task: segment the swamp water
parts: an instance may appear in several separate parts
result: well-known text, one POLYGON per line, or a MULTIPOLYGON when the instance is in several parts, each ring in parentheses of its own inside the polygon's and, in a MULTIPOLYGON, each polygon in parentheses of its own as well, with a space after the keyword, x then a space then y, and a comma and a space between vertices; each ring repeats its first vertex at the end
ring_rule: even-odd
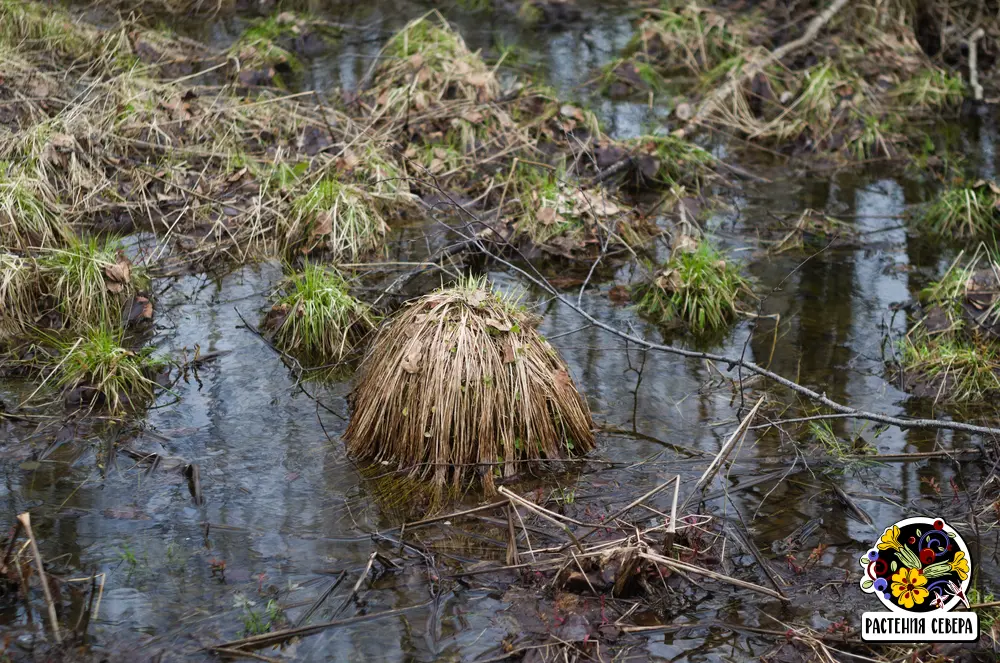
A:
MULTIPOLYGON (((46 561, 107 575, 99 612, 89 630, 96 651, 113 660, 213 660, 205 647, 236 638, 259 622, 295 621, 343 570, 348 577, 312 617, 313 622, 418 605, 395 617, 324 631, 267 654, 283 660, 436 661, 498 656, 500 640, 518 634, 533 605, 477 585, 439 581, 426 564, 378 574, 352 604, 338 610, 375 549, 400 553, 394 528, 343 449, 350 381, 303 385, 323 406, 305 393, 277 354, 244 326, 241 316, 255 323, 282 271, 264 264, 217 277, 198 275, 157 281, 156 348, 173 357, 219 351, 220 357, 193 370, 135 424, 62 430, 6 428, 0 453, 6 518, 29 510, 46 561), (157 469, 107 450, 126 437, 134 448, 160 453, 166 459, 157 469), (202 504, 194 503, 189 482, 171 457, 199 466, 202 504)), ((933 188, 878 166, 809 177, 773 165, 761 171, 772 183, 743 183, 740 191, 725 190, 705 226, 734 250, 764 300, 760 316, 703 349, 755 361, 849 406, 907 416, 946 415, 900 390, 885 362, 906 324, 906 313, 893 310, 946 270, 956 251, 908 230, 905 211, 935 195, 933 188), (855 244, 767 256, 757 236, 776 216, 795 219, 807 208, 836 217, 860 233, 855 244)), ((708 503, 707 512, 720 519, 742 519, 756 544, 792 581, 790 606, 710 582, 689 588, 648 620, 693 625, 691 629, 640 636, 631 654, 638 660, 740 661, 772 649, 774 638, 694 625, 719 620, 784 631, 783 623, 806 624, 821 631, 845 617, 856 620, 869 603, 857 588, 857 559, 889 522, 950 503, 953 485, 978 487, 989 467, 943 460, 817 464, 816 442, 753 429, 711 490, 779 472, 773 479, 708 503), (817 517, 823 524, 798 553, 799 564, 822 543, 811 570, 796 577, 771 545, 817 517), (833 484, 851 494, 876 523, 874 528, 853 517, 833 493, 833 484)), ((559 493, 568 513, 607 513, 608 499, 623 504, 678 473, 690 486, 735 427, 743 401, 727 379, 703 361, 644 351, 585 323, 571 309, 532 289, 514 273, 492 269, 488 274, 501 288, 525 291, 525 303, 543 318, 540 328, 562 355, 602 429, 593 459, 579 475, 561 474, 531 485, 559 493)), ((666 107, 586 97, 582 85, 630 38, 632 15, 625 8, 583 6, 581 19, 554 29, 526 29, 511 14, 444 9, 473 49, 513 45, 523 62, 563 93, 596 110, 610 135, 627 138, 653 128, 666 107)), ((386 2, 348 8, 311 6, 321 16, 352 25, 337 46, 309 60, 304 85, 322 88, 357 85, 387 37, 427 6, 386 2)), ((974 447, 979 440, 961 433, 887 430, 845 419, 830 419, 829 432, 848 445, 858 436, 882 455, 974 447)), ((617 265, 615 273, 584 292, 581 304, 600 320, 659 342, 662 334, 608 296, 613 284, 627 282, 635 266, 617 265)), ((422 260, 443 229, 431 220, 394 232, 389 251, 392 260, 422 260)), ((962 148, 992 177, 995 132, 991 121, 961 127, 962 148)), ((457 521, 451 555, 460 560, 503 560, 503 550, 466 532, 457 521)), ((983 588, 995 587, 994 536, 985 532, 969 539, 983 588)), ((240 20, 219 20, 202 27, 179 24, 179 29, 207 42, 224 45, 240 28, 240 20)), ((0 381, 0 401, 18 404, 36 385, 0 381)), ((23 604, 4 603, 0 619, 24 632, 23 604)), ((649 501, 657 510, 669 510, 669 490, 649 501)), ((752 567, 752 557, 726 554, 730 561, 752 567)), ((27 649, 32 640, 22 635, 12 651, 27 649)))

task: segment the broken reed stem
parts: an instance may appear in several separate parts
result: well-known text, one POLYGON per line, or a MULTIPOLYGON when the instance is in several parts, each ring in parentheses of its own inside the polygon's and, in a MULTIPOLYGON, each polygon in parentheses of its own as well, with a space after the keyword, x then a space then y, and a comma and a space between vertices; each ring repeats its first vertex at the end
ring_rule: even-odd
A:
POLYGON ((20 520, 16 520, 13 531, 3 558, 2 564, 0 564, 0 575, 7 575, 9 561, 17 540, 19 534, 22 527, 20 520))
POLYGON ((745 581, 700 567, 651 553, 640 553, 639 556, 655 563, 662 564, 678 571, 693 573, 766 595, 788 603, 789 598, 773 590, 745 581))
POLYGON ((983 100, 983 86, 979 83, 978 66, 977 42, 985 35, 985 30, 981 27, 975 30, 968 38, 967 42, 969 63, 969 83, 973 93, 973 97, 974 101, 979 102, 983 100))
POLYGON ((764 401, 764 396, 761 396, 751 410, 744 418, 740 424, 723 445, 719 452, 699 479, 694 488, 685 500, 681 507, 683 512, 693 497, 706 487, 718 471, 737 443, 742 440, 746 433, 750 423, 764 401))
MULTIPOLYGON (((639 505, 665 488, 672 482, 679 483, 680 475, 661 484, 646 493, 605 519, 605 523, 611 523, 618 519, 633 508, 639 505)), ((578 539, 582 541, 601 529, 606 529, 606 526, 598 526, 593 528, 578 539)))
POLYGON ((667 529, 664 541, 664 550, 667 555, 672 553, 674 543, 676 535, 676 523, 678 507, 679 486, 680 482, 680 475, 677 475, 675 479, 670 518, 667 529))
POLYGON ((353 587, 352 590, 345 600, 337 609, 333 614, 333 616, 340 614, 350 603, 354 599, 372 567, 375 560, 378 555, 378 551, 373 551, 370 555, 365 568, 363 572, 353 587))
POLYGON ((17 516, 17 520, 21 523, 29 540, 46 601, 49 616, 53 630, 53 634, 57 644, 61 644, 62 640, 58 621, 53 600, 44 569, 43 562, 31 526, 29 513, 26 512, 17 516))
POLYGON ((525 499, 502 486, 497 492, 507 497, 513 502, 515 501, 544 519, 552 523, 564 531, 581 553, 586 554, 580 542, 563 520, 567 520, 579 525, 583 523, 570 519, 564 517, 547 510, 525 499))

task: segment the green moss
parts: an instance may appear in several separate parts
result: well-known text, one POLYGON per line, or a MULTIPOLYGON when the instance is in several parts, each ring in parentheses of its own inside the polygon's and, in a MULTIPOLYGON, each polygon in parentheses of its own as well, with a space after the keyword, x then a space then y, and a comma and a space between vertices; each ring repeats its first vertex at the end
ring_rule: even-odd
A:
POLYGON ((748 282, 741 276, 739 267, 726 259, 725 255, 707 241, 702 241, 693 252, 678 251, 647 281, 634 286, 633 298, 637 303, 638 311, 658 324, 682 326, 697 335, 722 330, 740 315, 740 301, 750 293, 748 282))

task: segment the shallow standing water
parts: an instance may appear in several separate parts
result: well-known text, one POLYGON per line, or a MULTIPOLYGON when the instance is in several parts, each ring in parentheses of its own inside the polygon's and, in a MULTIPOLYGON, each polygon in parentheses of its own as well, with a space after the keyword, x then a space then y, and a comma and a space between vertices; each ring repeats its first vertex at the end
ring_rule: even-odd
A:
MULTIPOLYGON (((218 277, 192 276, 158 282, 156 346, 176 358, 195 351, 224 353, 177 384, 137 425, 81 435, 9 428, 0 434, 6 516, 30 510, 46 559, 107 574, 100 612, 90 631, 98 650, 139 652, 134 660, 210 660, 203 647, 240 636, 248 612, 264 613, 272 596, 293 622, 343 569, 352 575, 313 620, 331 619, 347 589, 379 543, 378 533, 394 527, 343 450, 349 381, 305 386, 326 408, 305 394, 277 355, 243 325, 240 314, 255 322, 282 273, 277 265, 262 265, 218 277), (131 446, 199 464, 204 500, 195 505, 185 476, 169 464, 153 471, 121 454, 106 454, 112 442, 136 436, 131 446)), ((705 225, 734 249, 764 299, 759 320, 742 323, 709 350, 749 358, 845 404, 896 414, 929 415, 928 405, 907 398, 885 369, 885 338, 905 331, 905 313, 892 311, 945 269, 955 252, 908 232, 904 213, 934 194, 928 186, 876 168, 805 178, 773 166, 767 173, 774 183, 748 185, 737 196, 727 192, 705 225), (756 239, 776 213, 793 218, 808 208, 842 219, 861 233, 858 246, 767 256, 756 239)), ((713 455, 734 427, 742 401, 706 362, 641 351, 583 322, 571 309, 527 287, 514 273, 489 271, 499 286, 524 292, 604 429, 636 430, 637 434, 601 434, 595 457, 619 463, 619 468, 554 479, 582 502, 614 489, 639 494, 678 473, 693 480, 708 462, 669 445, 713 455)), ((832 482, 854 495, 879 528, 918 509, 934 509, 927 478, 949 487, 955 468, 945 460, 856 466, 837 473, 806 465, 794 443, 773 431, 749 435, 718 488, 784 469, 788 474, 709 504, 718 518, 742 517, 761 551, 811 518, 824 518, 817 542, 829 544, 818 562, 830 580, 855 571, 856 560, 878 533, 850 515, 829 491, 832 482), (864 496, 890 496, 897 505, 864 496)), ((607 132, 620 138, 655 129, 665 107, 587 97, 584 84, 630 38, 630 12, 622 7, 583 8, 582 20, 554 29, 525 29, 510 12, 471 12, 452 5, 444 9, 471 45, 492 53, 512 44, 528 69, 544 76, 559 92, 597 109, 607 132)), ((291 660, 473 661, 518 627, 503 596, 457 585, 397 618, 312 635, 274 655, 291 660)), ((322 89, 356 86, 391 32, 429 8, 418 4, 376 3, 372 6, 310 5, 313 12, 354 26, 337 46, 311 60, 304 84, 322 89)), ((823 629, 862 603, 851 583, 843 588, 819 588, 789 608, 715 587, 700 592, 674 623, 721 619, 778 629, 765 614, 823 629)), ((694 628, 680 635, 649 634, 639 660, 743 660, 767 650, 768 640, 694 628)), ((975 440, 960 434, 889 430, 835 418, 830 428, 841 440, 860 435, 883 454, 970 446, 975 440)), ((367 613, 416 605, 429 600, 427 577, 417 570, 382 576, 360 598, 367 613)), ((588 289, 581 303, 601 320, 660 341, 660 332, 610 300, 610 280, 588 289)), ((962 139, 984 174, 992 175, 995 131, 987 125, 963 130, 962 139)), ((397 259, 420 259, 425 253, 423 236, 442 232, 430 220, 425 226, 398 230, 390 253, 397 259)), ((180 27, 207 41, 224 44, 239 32, 240 19, 180 27)), ((18 403, 34 386, 0 381, 0 401, 18 403)), ((496 556, 496 550, 466 545, 454 551, 461 558, 496 556)), ((20 605, 5 605, 0 617, 12 623, 23 618, 20 605)), ((964 465, 960 483, 975 481, 975 466, 964 465)), ((980 579, 988 587, 997 575, 986 563, 980 579)), ((614 281, 626 283, 633 267, 620 266, 614 281)))

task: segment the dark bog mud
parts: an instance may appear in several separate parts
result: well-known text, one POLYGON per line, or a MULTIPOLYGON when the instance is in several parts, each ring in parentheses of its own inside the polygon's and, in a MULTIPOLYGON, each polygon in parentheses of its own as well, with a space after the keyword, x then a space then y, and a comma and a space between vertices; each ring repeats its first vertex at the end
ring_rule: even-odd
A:
MULTIPOLYGON (((24 370, 38 349, 23 346, 0 361, 0 433, 5 557, 0 580, 0 655, 15 660, 207 661, 253 653, 277 661, 712 660, 968 660, 956 645, 867 646, 859 640, 860 614, 878 607, 859 588, 859 560, 891 523, 917 514, 945 518, 965 538, 975 565, 970 601, 982 604, 1000 592, 995 557, 1000 498, 996 441, 989 435, 945 428, 903 427, 838 414, 803 395, 726 362, 660 352, 628 338, 751 361, 843 405, 891 416, 998 425, 995 403, 974 392, 961 403, 915 390, 907 378, 905 336, 925 313, 920 293, 945 277, 963 249, 971 256, 977 241, 939 235, 920 220, 955 166, 969 182, 994 179, 996 129, 991 107, 943 122, 920 165, 888 159, 846 164, 806 163, 776 151, 748 152, 744 141, 698 136, 699 152, 676 152, 662 130, 681 101, 669 94, 608 96, 599 87, 602 69, 622 54, 641 12, 622 3, 457 1, 437 7, 500 84, 513 78, 551 86, 559 107, 535 124, 534 142, 571 155, 555 168, 540 148, 530 178, 482 168, 497 152, 476 152, 448 165, 447 127, 500 117, 508 111, 498 86, 487 99, 452 89, 446 101, 482 105, 489 113, 447 119, 434 136, 412 134, 422 120, 369 80, 382 48, 396 31, 428 10, 421 3, 342 3, 310 8, 309 20, 283 18, 275 35, 254 22, 277 13, 221 3, 216 9, 157 3, 144 8, 183 39, 257 62, 236 86, 284 85, 270 100, 329 91, 337 104, 302 117, 284 114, 280 146, 306 160, 338 153, 337 175, 316 185, 324 205, 286 207, 307 228, 292 245, 246 261, 238 240, 216 251, 173 236, 169 226, 136 212, 118 227, 129 233, 125 252, 149 269, 151 285, 124 315, 143 319, 141 346, 175 363, 149 408, 122 414, 67 405, 56 376, 24 370), (485 275, 499 292, 513 293, 566 366, 594 419, 595 450, 554 459, 549 466, 489 471, 489 499, 474 486, 453 491, 433 511, 413 478, 385 465, 355 464, 345 449, 354 376, 335 339, 321 338, 310 356, 300 328, 287 347, 272 336, 300 304, 273 309, 306 259, 342 269, 345 289, 379 316, 464 274, 485 275), (688 241, 720 247, 711 274, 735 265, 751 293, 707 335, 688 334, 699 314, 678 327, 642 314, 635 290, 688 241), (404 119, 391 125, 394 151, 348 154, 338 132, 380 106, 404 119), (362 197, 380 237, 362 250, 330 251, 330 217, 362 197), (478 238, 513 237, 531 224, 545 239, 470 252, 478 238), (423 163, 412 184, 398 190, 385 154, 423 163), (51 589, 45 594, 25 531, 14 524, 27 512, 51 589), (592 141, 587 110, 598 119, 606 142, 592 141), (68 644, 56 644, 53 613, 68 644), (262 49, 270 35, 283 53, 262 49)), ((149 189, 180 209, 210 195, 234 205, 231 219, 259 218, 244 201, 288 174, 254 172, 253 161, 280 160, 241 96, 217 113, 254 134, 256 141, 225 175, 203 180, 196 169, 149 189)), ((993 306, 995 280, 971 271, 956 321, 993 306)), ((106 200, 87 199, 72 227, 102 226, 106 200)), ((0 119, 11 133, 34 120, 25 112, 4 110, 8 95, 0 79, 0 119)), ((994 612, 985 608, 975 655, 992 656, 994 612)), ((211 103, 207 95, 170 101, 174 120, 211 103)), ((377 322, 367 318, 350 343, 361 353, 377 322)), ((229 229, 225 207, 199 223, 229 229)), ((154 151, 155 131, 128 136, 154 151)), ((34 250, 11 242, 0 257, 34 250)), ((405 50, 410 77, 422 66, 405 50)), ((212 65, 168 73, 183 78, 212 65)), ((74 144, 65 161, 87 152, 74 144)))

